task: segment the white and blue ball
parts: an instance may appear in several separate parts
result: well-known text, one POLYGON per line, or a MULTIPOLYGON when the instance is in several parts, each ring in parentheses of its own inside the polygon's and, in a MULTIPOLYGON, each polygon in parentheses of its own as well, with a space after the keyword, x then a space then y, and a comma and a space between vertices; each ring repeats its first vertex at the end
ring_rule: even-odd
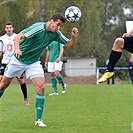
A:
POLYGON ((65 12, 65 17, 67 20, 67 21, 71 22, 75 22, 79 20, 81 16, 81 11, 78 7, 74 6, 71 6, 67 8, 65 12))

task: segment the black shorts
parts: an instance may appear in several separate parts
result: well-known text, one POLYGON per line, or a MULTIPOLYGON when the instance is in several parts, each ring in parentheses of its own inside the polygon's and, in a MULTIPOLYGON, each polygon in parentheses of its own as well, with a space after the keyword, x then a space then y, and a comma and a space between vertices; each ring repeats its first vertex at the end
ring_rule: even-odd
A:
POLYGON ((133 36, 128 36, 130 37, 123 37, 124 41, 124 48, 122 49, 124 49, 132 53, 133 53, 133 36))
POLYGON ((4 71, 7 65, 8 64, 1 64, 0 71, 0 75, 4 75, 4 71))
MULTIPOLYGON (((8 64, 1 64, 0 71, 0 75, 4 75, 4 71, 7 65, 8 64)), ((23 74, 22 74, 20 78, 23 78, 23 74)))

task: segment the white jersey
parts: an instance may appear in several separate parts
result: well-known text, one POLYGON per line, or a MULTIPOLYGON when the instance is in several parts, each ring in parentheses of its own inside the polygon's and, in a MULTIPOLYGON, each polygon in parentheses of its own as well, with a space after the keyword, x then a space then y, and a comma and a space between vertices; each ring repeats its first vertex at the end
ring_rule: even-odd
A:
POLYGON ((3 53, 2 65, 3 64, 8 64, 8 63, 14 52, 14 48, 15 50, 14 45, 14 37, 18 34, 15 33, 11 36, 7 36, 6 34, 0 37, 0 51, 4 52, 3 53))

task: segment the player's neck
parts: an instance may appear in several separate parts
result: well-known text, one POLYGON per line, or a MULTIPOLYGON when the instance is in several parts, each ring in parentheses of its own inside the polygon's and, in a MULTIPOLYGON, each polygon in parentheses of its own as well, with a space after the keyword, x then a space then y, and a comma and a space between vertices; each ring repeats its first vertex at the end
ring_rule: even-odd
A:
POLYGON ((10 37, 11 36, 15 33, 6 33, 6 35, 10 37))
POLYGON ((49 21, 47 22, 46 23, 46 29, 47 31, 51 31, 50 28, 50 21, 49 21))

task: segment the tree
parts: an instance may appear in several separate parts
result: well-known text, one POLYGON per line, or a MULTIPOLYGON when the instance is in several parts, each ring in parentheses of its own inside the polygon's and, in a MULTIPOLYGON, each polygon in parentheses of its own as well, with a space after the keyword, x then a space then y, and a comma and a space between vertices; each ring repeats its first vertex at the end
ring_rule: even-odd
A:
MULTIPOLYGON (((5 22, 9 21, 13 21, 13 22, 15 26, 15 30, 17 33, 21 31, 23 29, 38 21, 48 21, 51 16, 55 13, 59 13, 64 16, 64 15, 66 8, 73 5, 79 7, 82 13, 82 15, 79 21, 74 23, 66 22, 65 26, 61 29, 62 33, 66 35, 69 39, 71 37, 70 34, 72 27, 76 26, 79 30, 79 35, 77 43, 74 49, 70 50, 71 49, 66 49, 65 56, 80 58, 87 58, 92 57, 92 56, 97 58, 97 66, 105 66, 105 62, 107 59, 111 50, 112 45, 115 38, 122 35, 125 31, 125 23, 127 20, 131 20, 133 16, 133 2, 130 0, 111 0, 113 1, 105 0, 95 0, 97 1, 89 0, 81 0, 77 2, 77 0, 72 0, 74 1, 68 0, 32 0, 1 0, 0 3, 0 10, 1 14, 0 21, 0 32, 1 36, 4 33, 3 28, 5 22), (130 11, 129 14, 125 13, 126 10, 130 11)), ((124 65, 128 59, 128 54, 124 52, 124 58, 122 55, 122 57, 118 64, 120 66, 124 65)), ((44 50, 43 56, 45 55, 45 51, 44 50)))
MULTIPOLYGON (((39 1, 30 0, 26 1, 28 0, 21 0, 23 1, 17 0, 3 0, 2 4, 1 2, 0 5, 0 10, 1 14, 0 23, 0 28, 3 29, 4 23, 8 21, 12 21, 13 22, 15 27, 15 31, 18 33, 19 32, 23 29, 27 27, 33 23, 37 21, 39 21, 40 12, 39 10, 40 8, 39 1)), ((2 29, 1 34, 4 34, 4 30, 3 31, 2 29)))
MULTIPOLYGON (((133 2, 132 2, 128 0, 111 0, 113 1, 106 0, 102 0, 101 15, 102 28, 101 33, 102 36, 101 37, 104 42, 104 46, 105 44, 107 49, 106 48, 107 53, 110 53, 113 43, 115 39, 115 38, 123 36, 121 35, 126 32, 125 24, 127 20, 131 20, 133 16, 133 2), (125 11, 127 9, 131 12, 126 13, 125 11)), ((119 66, 125 66, 129 58, 129 54, 125 51, 123 52, 124 56, 122 56, 120 60, 117 64, 119 66)))
POLYGON ((40 21, 44 21, 43 20, 45 16, 45 0, 40 0, 40 21))

